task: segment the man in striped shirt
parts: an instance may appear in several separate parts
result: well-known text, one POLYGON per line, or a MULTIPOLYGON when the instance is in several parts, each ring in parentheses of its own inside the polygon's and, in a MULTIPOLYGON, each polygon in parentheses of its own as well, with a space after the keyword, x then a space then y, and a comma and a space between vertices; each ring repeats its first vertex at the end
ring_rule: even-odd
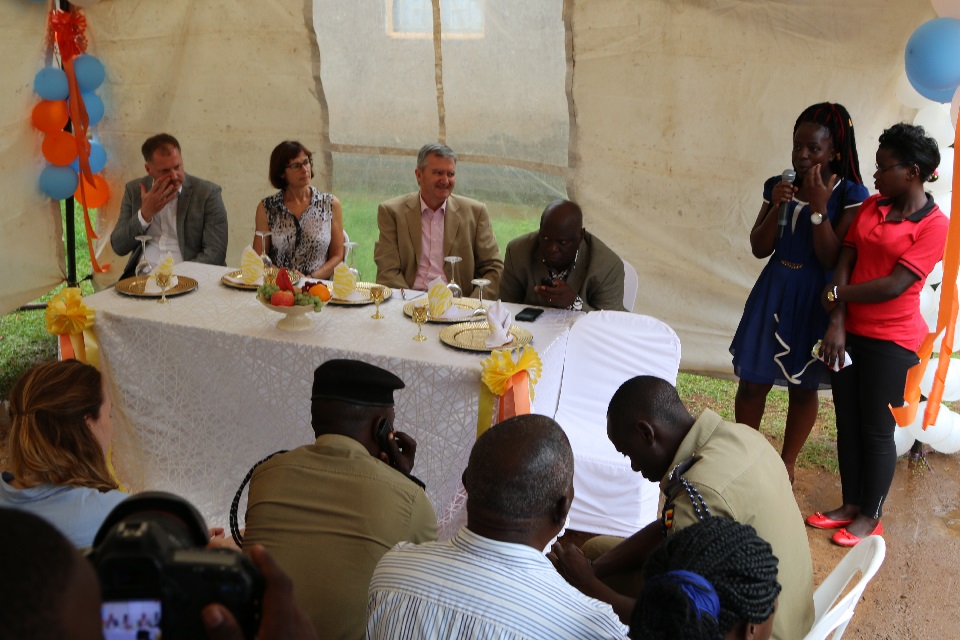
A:
POLYGON ((503 638, 518 639, 569 638, 626 638, 627 631, 609 605, 585 596, 567 583, 557 572, 542 552, 562 529, 573 498, 573 455, 566 435, 553 419, 537 415, 522 415, 502 422, 484 433, 474 445, 463 480, 467 495, 467 525, 452 540, 416 545, 402 542, 384 555, 374 573, 369 590, 367 636, 371 640, 411 638, 503 638))

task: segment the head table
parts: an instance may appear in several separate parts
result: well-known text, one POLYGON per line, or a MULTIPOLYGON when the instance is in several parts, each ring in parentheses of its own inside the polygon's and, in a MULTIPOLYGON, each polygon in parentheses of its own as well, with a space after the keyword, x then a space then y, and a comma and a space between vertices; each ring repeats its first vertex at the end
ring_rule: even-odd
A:
MULTIPOLYGON (((437 514, 442 538, 450 537, 463 522, 464 496, 460 480, 476 435, 482 353, 458 350, 442 343, 438 337, 445 324, 424 324, 425 343, 412 340, 417 327, 403 312, 404 301, 397 289, 380 307, 386 319, 372 320, 373 306, 325 305, 320 314, 308 314, 314 327, 303 331, 287 331, 275 327, 281 315, 259 304, 253 292, 225 287, 220 281, 229 268, 181 262, 174 272, 198 280, 198 290, 157 303, 157 299, 129 297, 109 288, 84 299, 97 312, 94 327, 100 350, 100 363, 113 397, 114 444, 112 460, 127 491, 163 490, 182 495, 194 503, 212 526, 227 526, 230 502, 250 466, 270 453, 312 443, 310 400, 314 368, 332 358, 352 358, 380 366, 403 378, 406 388, 396 392, 396 429, 410 433, 418 442, 414 474, 424 481, 437 514)), ((543 374, 535 389, 534 412, 552 416, 556 409, 568 332, 581 313, 548 309, 536 322, 521 324, 533 334, 533 345, 543 361, 543 374)), ((516 314, 521 305, 507 305, 516 314)))

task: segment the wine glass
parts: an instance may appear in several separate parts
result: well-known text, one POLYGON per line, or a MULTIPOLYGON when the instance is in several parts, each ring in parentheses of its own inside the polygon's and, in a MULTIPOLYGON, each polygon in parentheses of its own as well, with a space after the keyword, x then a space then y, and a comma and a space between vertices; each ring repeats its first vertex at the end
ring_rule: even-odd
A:
POLYGON ((462 261, 462 258, 458 256, 447 256, 443 260, 450 264, 450 277, 448 281, 447 287, 450 291, 453 298, 462 298, 462 289, 456 282, 456 264, 462 261))
POLYGON ((157 285, 161 290, 161 297, 157 302, 164 304, 168 302, 165 296, 166 291, 170 284, 171 276, 170 274, 162 273, 156 273, 155 278, 157 285))
POLYGON ((266 239, 272 235, 272 232, 268 231, 255 231, 255 235, 260 238, 261 244, 260 256, 263 263, 264 271, 265 271, 273 266, 272 259, 269 257, 266 246, 266 239))
POLYGON ((428 339, 422 333, 422 326, 427 320, 427 313, 428 307, 425 303, 420 305, 415 305, 412 309, 412 318, 418 327, 418 334, 413 337, 413 341, 422 342, 428 339))
POLYGON ((146 244, 151 239, 150 235, 143 234, 135 237, 141 244, 141 252, 140 259, 135 269, 135 276, 146 276, 150 274, 153 269, 146 257, 146 244))
POLYGON ((355 266, 356 257, 355 256, 355 251, 359 244, 358 242, 352 241, 343 243, 346 249, 346 259, 348 270, 353 273, 357 282, 361 282, 361 276, 359 271, 355 266))
POLYGON ((485 278, 472 279, 471 282, 478 290, 479 298, 479 307, 471 314, 474 316, 486 316, 486 309, 483 304, 483 289, 486 285, 490 284, 490 280, 485 278))
POLYGON ((376 305, 375 313, 370 317, 373 319, 381 319, 386 317, 379 312, 379 306, 385 297, 385 288, 380 285, 375 285, 370 288, 370 297, 376 305))

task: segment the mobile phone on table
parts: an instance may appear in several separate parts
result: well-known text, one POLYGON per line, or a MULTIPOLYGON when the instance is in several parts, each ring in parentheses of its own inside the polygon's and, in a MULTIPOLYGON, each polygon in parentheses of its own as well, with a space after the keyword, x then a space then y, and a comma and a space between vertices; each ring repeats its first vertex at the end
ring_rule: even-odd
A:
POLYGON ((515 317, 516 321, 530 322, 534 321, 542 314, 544 310, 540 308, 528 307, 518 312, 515 317))

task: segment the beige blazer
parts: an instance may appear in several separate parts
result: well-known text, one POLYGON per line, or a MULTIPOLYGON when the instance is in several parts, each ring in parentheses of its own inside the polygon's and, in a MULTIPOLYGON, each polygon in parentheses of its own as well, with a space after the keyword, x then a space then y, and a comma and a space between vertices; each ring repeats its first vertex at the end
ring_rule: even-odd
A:
MULTIPOLYGON (((466 296, 473 295, 474 288, 470 281, 476 278, 487 278, 492 282, 484 290, 485 297, 495 299, 503 267, 503 263, 487 210, 483 203, 452 194, 447 200, 444 224, 444 254, 460 256, 463 261, 457 265, 457 281, 466 296)), ((419 192, 413 192, 381 203, 378 208, 379 239, 376 243, 374 257, 377 267, 377 283, 396 288, 413 288, 422 251, 421 216, 419 192)))

